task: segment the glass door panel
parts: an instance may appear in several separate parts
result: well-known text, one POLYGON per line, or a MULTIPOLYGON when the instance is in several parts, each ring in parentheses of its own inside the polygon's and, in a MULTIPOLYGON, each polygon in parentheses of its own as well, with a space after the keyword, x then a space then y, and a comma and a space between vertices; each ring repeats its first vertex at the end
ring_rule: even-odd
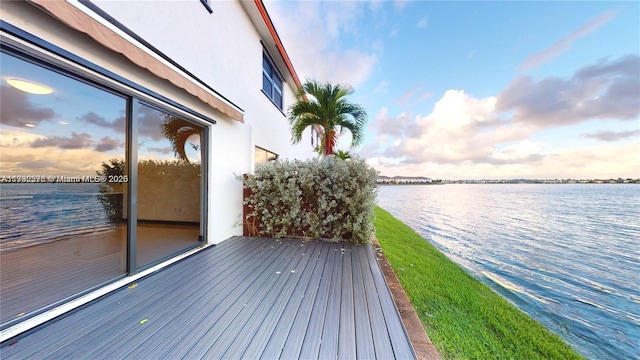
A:
POLYGON ((0 324, 5 327, 51 305, 123 275, 126 271, 126 223, 124 207, 124 194, 127 188, 126 169, 126 121, 127 99, 43 66, 38 62, 25 59, 3 51, 1 55, 0 163, 0 324))
POLYGON ((136 262, 138 268, 150 265, 188 248, 199 244, 201 239, 202 186, 201 149, 201 137, 205 128, 198 125, 141 103, 137 110, 138 144, 137 197, 136 262))

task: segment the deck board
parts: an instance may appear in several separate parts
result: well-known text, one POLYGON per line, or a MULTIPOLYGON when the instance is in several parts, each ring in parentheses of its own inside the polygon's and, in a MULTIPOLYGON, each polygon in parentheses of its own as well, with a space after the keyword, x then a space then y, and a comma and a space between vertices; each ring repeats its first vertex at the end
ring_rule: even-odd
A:
POLYGON ((335 358, 338 349, 339 331, 339 323, 341 307, 341 302, 343 267, 343 255, 338 247, 335 248, 336 258, 334 265, 334 270, 332 274, 327 304, 323 315, 324 321, 320 319, 314 320, 322 323, 323 328, 319 346, 319 353, 311 352, 308 355, 303 353, 302 358, 317 358, 324 359, 335 358))
POLYGON ((358 249, 359 254, 359 258, 364 260, 360 264, 363 277, 364 290, 369 309, 368 317, 372 328, 373 345, 377 359, 385 359, 394 357, 393 347, 387 332, 381 331, 381 329, 387 329, 387 324, 382 307, 379 294, 375 283, 372 268, 369 264, 370 259, 366 253, 366 248, 358 249))
POLYGON ((361 311, 355 311, 355 320, 356 340, 355 344, 357 357, 365 359, 375 359, 375 349, 373 345, 374 341, 372 333, 372 324, 370 320, 371 309, 370 308, 370 299, 367 298, 365 290, 364 279, 361 265, 360 254, 356 254, 356 256, 352 256, 352 268, 354 284, 358 284, 358 286, 353 286, 354 299, 357 301, 355 306, 362 307, 361 311))
POLYGON ((303 304, 302 309, 295 318, 292 329, 286 339, 280 358, 283 359, 310 358, 304 355, 312 349, 315 353, 319 347, 323 326, 323 322, 331 280, 332 273, 334 268, 336 253, 334 250, 335 247, 325 246, 327 254, 324 266, 319 274, 321 275, 316 277, 317 285, 311 289, 310 294, 303 299, 303 304))
MULTIPOLYGON (((352 359, 356 357, 356 345, 357 341, 352 341, 356 338, 355 319, 355 306, 360 308, 363 304, 358 299, 357 304, 354 304, 354 293, 353 289, 362 285, 354 282, 351 263, 352 261, 352 249, 346 250, 342 252, 343 267, 342 276, 342 286, 339 325, 338 350, 338 359, 352 359)), ((364 309, 359 309, 366 311, 366 306, 364 309)))
POLYGON ((251 358, 277 359, 318 358, 365 359, 380 358, 416 358, 372 250, 370 246, 318 241, 284 240, 239 237, 230 239, 186 258, 169 267, 138 280, 134 288, 125 287, 109 294, 29 334, 3 343, 0 352, 1 359, 50 358, 87 358, 96 359, 251 358))
MULTIPOLYGON (((380 296, 381 293, 384 293, 383 289, 389 290, 388 289, 385 278, 376 262, 375 256, 371 247, 362 249, 369 261, 368 263, 376 286, 376 291, 382 307, 383 316, 386 322, 387 321, 399 313, 391 296, 380 296)), ((405 346, 404 346, 407 336, 406 331, 391 331, 390 329, 389 334, 395 357, 400 359, 405 358, 409 358, 413 355, 413 351, 405 346)), ((393 328, 393 324, 387 322, 387 326, 393 328)))

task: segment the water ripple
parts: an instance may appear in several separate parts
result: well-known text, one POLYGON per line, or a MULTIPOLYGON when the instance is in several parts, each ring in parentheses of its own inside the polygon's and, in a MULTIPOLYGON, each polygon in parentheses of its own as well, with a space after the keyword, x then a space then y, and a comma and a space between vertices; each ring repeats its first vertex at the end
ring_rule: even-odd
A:
POLYGON ((379 188, 379 205, 417 231, 446 255, 521 309, 561 336, 581 354, 590 359, 640 359, 640 276, 640 186, 627 184, 593 185, 456 185, 434 186, 388 186, 379 188))

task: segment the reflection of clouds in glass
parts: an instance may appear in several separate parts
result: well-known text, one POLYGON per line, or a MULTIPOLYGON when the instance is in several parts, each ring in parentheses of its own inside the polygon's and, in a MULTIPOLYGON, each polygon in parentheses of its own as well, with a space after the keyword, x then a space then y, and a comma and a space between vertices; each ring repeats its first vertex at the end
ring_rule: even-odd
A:
POLYGON ((39 107, 31 103, 28 94, 7 85, 2 85, 0 89, 1 94, 0 100, 2 115, 2 124, 11 126, 24 127, 26 123, 36 125, 43 121, 53 119, 56 115, 55 111, 50 108, 39 107))
POLYGON ((94 149, 99 152, 105 152, 113 150, 118 148, 124 146, 124 142, 123 142, 119 140, 106 136, 102 138, 101 138, 99 142, 95 145, 94 149))
POLYGON ((151 152, 154 152, 159 153, 164 155, 171 154, 173 150, 172 149, 171 147, 150 147, 147 149, 151 152))
POLYGON ((2 64, 1 71, 2 80, 11 77, 18 77, 43 84, 56 90, 50 95, 30 95, 0 83, 1 99, 0 146, 1 150, 0 167, 0 175, 34 175, 91 176, 101 169, 101 164, 115 158, 125 158, 126 107, 127 99, 62 74, 4 53, 0 55, 2 64), (35 128, 28 128, 25 124, 33 124, 35 128))
POLYGON ((62 149, 80 149, 92 146, 91 135, 87 133, 83 133, 79 134, 72 132, 70 137, 66 137, 56 136, 35 140, 30 146, 36 148, 45 147, 56 147, 62 149))
POLYGON ((138 128, 140 137, 148 137, 154 140, 160 140, 165 138, 162 132, 161 125, 163 121, 163 112, 157 110, 147 106, 140 106, 138 112, 138 128))
MULTIPOLYGON (((155 140, 160 140, 164 138, 161 127, 163 113, 155 109, 145 106, 140 106, 138 112, 138 131, 140 137, 146 137, 155 140)), ((113 130, 120 133, 124 133, 126 126, 126 118, 123 113, 122 116, 110 121, 99 115, 93 112, 89 112, 78 118, 89 124, 95 125, 113 130)))
POLYGON ((35 140, 44 138, 42 135, 34 134, 27 130, 19 129, 15 130, 6 128, 2 128, 2 130, 0 133, 0 146, 3 150, 2 154, 4 159, 5 152, 12 148, 27 147, 35 140))
POLYGON ((91 134, 85 133, 77 134, 79 133, 72 132, 70 137, 58 136, 40 138, 33 141, 30 146, 33 148, 50 147, 54 147, 62 149, 80 149, 93 147, 95 151, 102 152, 110 151, 118 148, 124 146, 124 142, 121 141, 108 136, 103 137, 98 141, 94 141, 91 134))
POLYGON ((126 120, 124 116, 116 119, 111 122, 107 120, 103 117, 93 112, 89 112, 79 117, 79 119, 91 124, 103 127, 112 129, 118 132, 124 132, 126 123, 126 120))
POLYGON ((5 175, 37 175, 90 176, 95 175, 96 171, 100 169, 100 164, 118 156, 110 153, 100 152, 96 151, 92 148, 72 149, 63 149, 52 147, 48 147, 34 148, 26 146, 14 147, 12 151, 6 151, 3 147, 2 156, 2 165, 0 168, 0 174, 5 175))
POLYGON ((57 167, 57 163, 59 163, 54 159, 41 159, 39 160, 25 162, 22 164, 21 169, 28 170, 35 170, 53 168, 57 167))

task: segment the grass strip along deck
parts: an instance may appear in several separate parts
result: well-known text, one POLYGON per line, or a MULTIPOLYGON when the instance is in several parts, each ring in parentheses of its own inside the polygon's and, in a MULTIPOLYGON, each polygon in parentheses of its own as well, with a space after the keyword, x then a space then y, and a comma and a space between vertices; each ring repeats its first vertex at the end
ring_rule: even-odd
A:
POLYGON ((376 236, 387 258, 398 277, 431 340, 444 359, 583 359, 561 339, 477 280, 448 258, 413 230, 378 206, 375 210, 376 236))

